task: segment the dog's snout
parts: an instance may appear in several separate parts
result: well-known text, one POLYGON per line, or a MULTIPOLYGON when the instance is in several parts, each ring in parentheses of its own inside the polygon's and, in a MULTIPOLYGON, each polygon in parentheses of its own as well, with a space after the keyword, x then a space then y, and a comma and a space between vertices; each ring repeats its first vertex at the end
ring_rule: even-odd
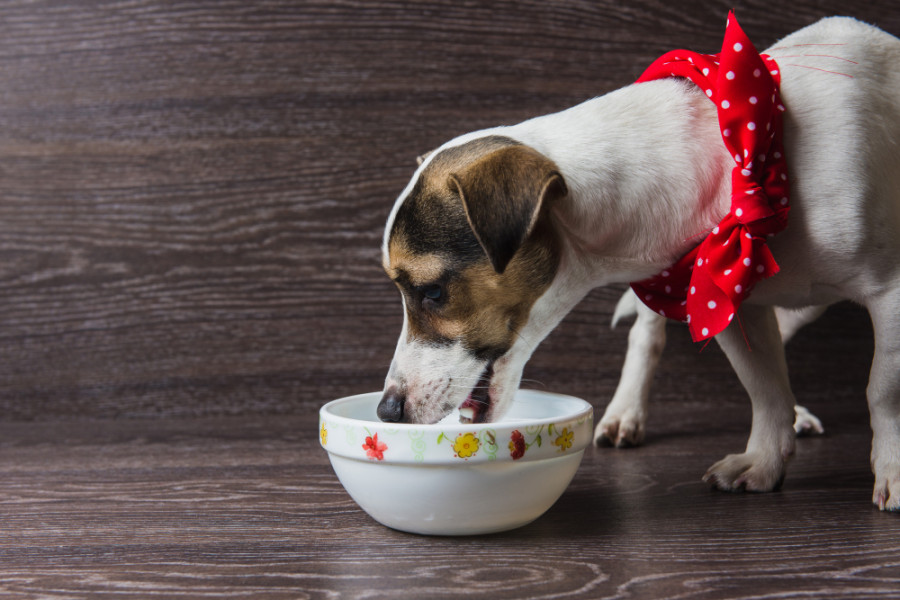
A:
POLYGON ((379 419, 386 422, 402 422, 405 399, 405 395, 400 392, 396 387, 390 387, 384 394, 378 405, 376 413, 379 419))

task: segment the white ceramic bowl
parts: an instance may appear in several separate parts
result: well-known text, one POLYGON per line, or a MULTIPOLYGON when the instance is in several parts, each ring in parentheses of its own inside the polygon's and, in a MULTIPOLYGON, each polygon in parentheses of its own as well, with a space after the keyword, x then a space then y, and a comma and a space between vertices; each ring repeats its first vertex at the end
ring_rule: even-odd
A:
POLYGON ((461 424, 455 416, 431 425, 383 423, 375 415, 381 392, 353 396, 332 401, 320 409, 319 437, 337 475, 351 497, 374 519, 389 527, 418 534, 461 535, 490 533, 512 529, 533 521, 553 505, 573 478, 592 436, 592 407, 585 401, 574 397, 531 390, 519 390, 508 414, 499 423, 461 424))

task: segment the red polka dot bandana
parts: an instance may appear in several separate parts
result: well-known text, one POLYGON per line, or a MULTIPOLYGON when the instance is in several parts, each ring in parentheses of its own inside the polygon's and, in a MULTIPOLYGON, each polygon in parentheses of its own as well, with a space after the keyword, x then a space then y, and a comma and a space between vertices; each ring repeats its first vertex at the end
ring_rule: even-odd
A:
POLYGON ((659 314, 688 323, 694 342, 708 339, 725 329, 732 320, 741 301, 746 298, 757 282, 778 272, 779 268, 766 244, 766 238, 784 229, 789 208, 789 186, 782 142, 782 105, 779 92, 780 70, 773 58, 759 54, 740 27, 732 11, 729 15, 721 54, 710 55, 681 50, 670 52, 657 59, 638 79, 638 83, 668 77, 686 77, 699 86, 716 105, 723 140, 736 164, 732 173, 731 210, 701 243, 673 265, 652 278, 631 284, 640 299, 659 314))

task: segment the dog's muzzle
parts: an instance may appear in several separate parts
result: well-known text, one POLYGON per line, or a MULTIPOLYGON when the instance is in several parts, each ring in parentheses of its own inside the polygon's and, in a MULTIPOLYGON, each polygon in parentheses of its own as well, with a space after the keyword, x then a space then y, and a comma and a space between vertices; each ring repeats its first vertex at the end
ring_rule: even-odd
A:
POLYGON ((376 413, 379 419, 385 422, 398 422, 402 421, 403 417, 404 406, 406 398, 396 387, 390 387, 384 394, 377 407, 376 413))
MULTIPOLYGON (((487 421, 490 416, 492 405, 492 401, 490 389, 493 376, 493 360, 484 369, 475 385, 462 403, 458 406, 460 423, 482 423, 487 421)), ((384 393, 376 409, 376 415, 381 421, 397 423, 405 421, 405 406, 408 397, 397 385, 391 385, 384 393)))

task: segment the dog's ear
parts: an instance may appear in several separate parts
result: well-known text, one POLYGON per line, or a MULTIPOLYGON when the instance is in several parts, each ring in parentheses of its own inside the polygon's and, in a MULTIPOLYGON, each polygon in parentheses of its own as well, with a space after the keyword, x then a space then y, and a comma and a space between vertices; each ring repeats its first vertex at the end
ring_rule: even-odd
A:
POLYGON ((462 170, 450 175, 450 184, 460 196, 470 226, 496 272, 502 273, 532 231, 542 208, 548 200, 567 195, 566 185, 555 164, 543 155, 525 145, 513 145, 495 151, 472 163, 462 170))
POLYGON ((431 150, 417 157, 416 160, 418 166, 421 166, 424 162, 434 151, 435 150, 431 150))

